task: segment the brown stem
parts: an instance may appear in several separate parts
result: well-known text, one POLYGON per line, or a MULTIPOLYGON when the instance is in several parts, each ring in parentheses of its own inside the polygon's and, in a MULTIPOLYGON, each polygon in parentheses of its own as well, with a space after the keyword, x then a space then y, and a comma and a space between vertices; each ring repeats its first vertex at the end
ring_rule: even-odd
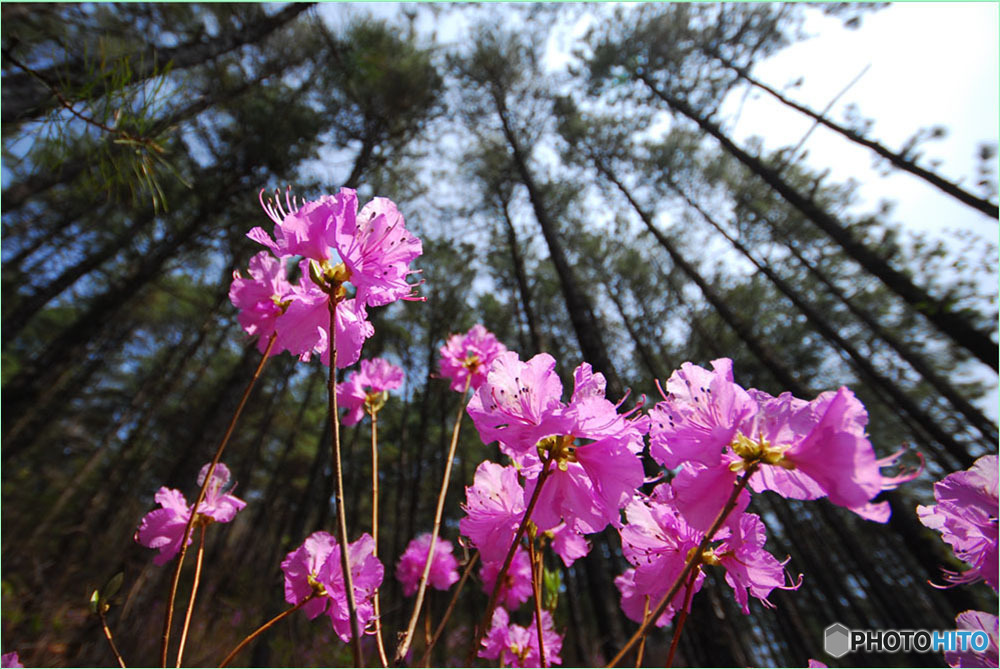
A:
POLYGON ((329 341, 330 357, 328 387, 329 409, 333 431, 333 445, 334 473, 336 485, 336 501, 338 516, 338 539, 341 555, 341 565, 345 586, 352 633, 352 647, 355 667, 364 667, 361 643, 361 632, 357 616, 357 607, 354 594, 353 583, 348 554, 349 549, 344 502, 343 474, 340 443, 340 428, 336 392, 336 330, 335 317, 339 298, 331 297, 328 302, 330 317, 329 341))
POLYGON ((454 426, 441 487, 437 501, 434 522, 425 566, 419 582, 414 608, 405 633, 397 648, 394 659, 397 665, 402 663, 410 647, 423 602, 431 569, 433 557, 441 522, 445 500, 450 480, 450 476, 468 392, 472 377, 471 372, 465 385, 454 426))
POLYGON ((544 646, 541 616, 541 604, 540 587, 541 553, 536 553, 533 537, 529 537, 528 547, 532 573, 532 585, 536 623, 540 664, 543 669, 547 666, 544 646))
POLYGON ((739 495, 746 486, 750 477, 757 470, 759 463, 751 463, 742 476, 734 485, 731 495, 715 519, 710 528, 665 595, 658 603, 652 614, 647 618, 626 644, 605 667, 615 667, 625 654, 641 639, 648 633, 650 627, 662 614, 670 602, 680 589, 689 575, 701 562, 704 551, 735 506, 739 495))
POLYGON ((316 597, 316 593, 313 592, 299 603, 279 614, 264 624, 248 636, 227 655, 218 666, 221 669, 226 666, 233 660, 236 655, 261 634, 268 629, 281 620, 294 612, 316 597))
MULTIPOLYGON (((377 429, 377 410, 369 407, 369 413, 372 423, 371 431, 372 437, 371 447, 372 461, 372 520, 373 556, 377 558, 378 552, 378 535, 379 519, 378 506, 379 497, 378 474, 377 429)), ((374 604, 375 630, 379 658, 383 667, 388 667, 388 661, 383 642, 380 614, 379 588, 376 588, 373 594, 374 604)))
MULTIPOLYGON (((431 604, 432 594, 428 594, 428 605, 424 613, 424 633, 425 647, 429 646, 430 642, 432 625, 431 616, 431 612, 432 608, 431 604)), ((421 666, 429 667, 429 655, 421 666)))
POLYGON ((207 489, 213 477, 215 469, 228 442, 235 428, 237 422, 255 384, 259 378, 276 340, 276 331, 271 336, 262 358, 245 390, 223 437, 218 446, 195 503, 191 508, 191 514, 185 527, 178 560, 172 578, 170 595, 167 608, 162 635, 161 654, 161 666, 166 668, 170 635, 173 619, 174 605, 182 567, 186 554, 197 510, 205 497, 207 489))
MULTIPOLYGON (((637 653, 636 663, 635 665, 636 669, 641 668, 646 641, 645 635, 641 640, 637 653)), ((644 596, 644 602, 643 623, 647 620, 649 615, 650 597, 648 594, 644 596)))
POLYGON ((537 502, 542 487, 551 472, 549 466, 552 460, 552 454, 550 450, 542 463, 542 470, 526 510, 498 575, 483 619, 477 631, 473 645, 467 657, 466 664, 471 666, 483 636, 492 620, 492 616, 500 590, 517 548, 526 528, 532 512, 537 502))
POLYGON ((112 135, 118 135, 123 140, 144 145, 154 150, 158 153, 163 153, 164 149, 153 140, 149 138, 136 136, 119 128, 114 128, 94 119, 84 115, 75 109, 75 103, 70 102, 57 87, 52 84, 38 72, 16 59, 6 48, 3 53, 13 64, 38 80, 51 91, 63 107, 80 120, 101 130, 112 135))
POLYGON ((126 669, 126 665, 114 642, 112 634, 106 620, 104 608, 105 605, 103 601, 98 603, 98 612, 101 622, 103 632, 119 665, 122 669, 126 669))
POLYGON ((685 600, 682 608, 678 615, 673 636, 669 650, 665 667, 672 667, 673 662, 690 605, 694 590, 694 583, 699 572, 698 568, 691 571, 686 585, 685 600))
POLYGON ((199 586, 204 554, 206 525, 203 522, 200 526, 200 535, 194 576, 189 601, 181 634, 175 667, 180 668, 190 624, 193 613, 197 592, 199 586))
POLYGON ((477 550, 469 560, 448 606, 428 646, 425 650, 420 662, 421 665, 426 665, 429 659, 430 654, 443 632, 445 625, 449 619, 457 603, 458 598, 463 588, 471 573, 473 567, 478 560, 479 554, 477 550))

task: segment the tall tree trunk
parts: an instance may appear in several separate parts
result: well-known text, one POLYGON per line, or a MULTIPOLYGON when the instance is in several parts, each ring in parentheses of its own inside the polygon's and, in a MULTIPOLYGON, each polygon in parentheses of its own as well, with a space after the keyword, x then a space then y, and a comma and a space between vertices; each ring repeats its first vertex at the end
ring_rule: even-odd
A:
POLYGON ((521 254, 516 232, 509 211, 509 201, 504 198, 499 198, 504 222, 507 239, 515 272, 515 277, 520 295, 522 308, 526 319, 532 350, 525 353, 532 355, 539 353, 545 350, 544 346, 532 305, 532 300, 523 258, 521 254))
POLYGON ((783 363, 775 352, 759 337, 753 331, 749 324, 732 310, 705 279, 680 253, 674 245, 654 224, 651 216, 638 203, 627 188, 607 167, 604 163, 595 157, 594 163, 599 172, 616 186, 639 216, 649 231, 670 256, 673 263, 678 267, 696 284, 713 307, 723 319, 771 373, 783 388, 800 397, 808 396, 796 375, 783 363))
POLYGON ((832 326, 817 308, 804 299, 766 264, 758 260, 743 244, 733 237, 707 212, 672 182, 668 182, 673 189, 735 248, 769 279, 776 288, 789 299, 825 339, 848 356, 861 376, 890 397, 897 407, 906 414, 954 457, 968 467, 973 461, 966 447, 958 443, 949 432, 945 431, 936 420, 920 408, 897 384, 877 371, 867 356, 863 355, 832 326))
POLYGON ((868 312, 855 304, 844 293, 822 270, 803 255, 795 242, 780 232, 775 224, 765 215, 755 209, 756 214, 768 223, 774 234, 778 235, 785 246, 810 274, 819 281, 856 317, 861 321, 877 336, 883 340, 929 384, 939 393, 979 431, 990 445, 994 445, 998 440, 997 425, 989 419, 944 378, 938 374, 924 358, 898 337, 882 325, 868 312))
POLYGON ((713 122, 698 113, 686 102, 661 90, 645 73, 633 72, 633 76, 644 83, 651 92, 674 110, 694 122, 706 133, 713 137, 730 153, 839 244, 847 254, 925 317, 943 333, 968 350, 978 359, 996 371, 998 367, 998 345, 993 341, 990 333, 979 329, 966 318, 950 309, 946 303, 932 297, 926 290, 915 285, 907 275, 892 267, 851 233, 842 223, 799 192, 773 169, 741 149, 713 122))
POLYGON ((963 189, 956 184, 918 166, 915 162, 904 155, 889 149, 877 142, 867 139, 856 132, 829 120, 826 116, 793 101, 771 87, 755 78, 744 68, 722 55, 715 48, 707 48, 706 52, 734 71, 744 80, 753 86, 764 91, 785 105, 811 118, 817 123, 837 133, 851 141, 867 148, 886 160, 895 167, 921 178, 950 196, 994 219, 1000 216, 998 206, 963 189))
POLYGON ((609 396, 619 398, 624 394, 624 387, 613 367, 601 334, 601 329, 587 295, 580 289, 578 281, 569 264, 559 236, 556 224, 545 205, 544 198, 527 163, 527 158, 511 125, 502 92, 494 88, 491 92, 496 111, 500 119, 505 138, 511 150, 513 161, 521 181, 527 189, 530 202, 548 247, 551 259, 557 273, 569 316, 585 360, 591 363, 596 371, 601 372, 606 377, 609 396))

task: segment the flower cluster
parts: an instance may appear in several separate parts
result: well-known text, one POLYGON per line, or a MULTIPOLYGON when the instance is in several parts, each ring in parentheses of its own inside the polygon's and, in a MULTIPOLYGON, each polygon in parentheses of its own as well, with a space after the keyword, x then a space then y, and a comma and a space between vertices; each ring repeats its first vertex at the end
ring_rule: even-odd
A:
MULTIPOLYGON (((161 507, 150 512, 142 520, 134 536, 135 541, 149 548, 159 549, 159 554, 153 558, 155 564, 162 565, 171 560, 180 551, 185 529, 190 518, 191 509, 182 493, 175 489, 161 487, 153 498, 161 507)), ((197 510, 195 522, 207 524, 214 522, 225 523, 230 522, 240 510, 246 506, 245 502, 226 491, 231 475, 229 469, 221 462, 216 465, 204 499, 197 510)), ((203 485, 211 464, 207 463, 199 472, 198 485, 203 485)), ((189 535, 188 545, 193 541, 189 535)))
MULTIPOLYGON (((345 582, 342 569, 340 548, 335 538, 328 533, 320 531, 309 536, 301 546, 287 555, 281 566, 284 573, 286 601, 294 605, 302 604, 306 614, 311 620, 324 613, 329 616, 334 630, 345 644, 351 640, 352 634, 345 582)), ((373 594, 383 581, 384 567, 374 554, 374 541, 370 535, 364 534, 356 541, 348 545, 348 555, 359 628, 363 630, 374 618, 373 594)))
POLYGON ((935 505, 917 507, 917 513, 923 525, 942 533, 942 539, 951 546, 957 558, 972 566, 961 574, 945 570, 945 578, 953 584, 970 583, 983 579, 994 589, 998 589, 998 498, 998 458, 995 454, 980 457, 969 470, 953 473, 934 485, 935 505))
POLYGON ((284 207, 279 199, 260 202, 275 225, 272 237, 259 226, 251 230, 247 236, 270 249, 272 256, 265 251, 251 258, 248 279, 235 272, 229 298, 240 310, 239 320, 247 334, 260 336, 258 347, 263 353, 274 335, 273 355, 285 350, 305 361, 318 352, 325 365, 330 365, 330 343, 337 349, 336 366, 347 367, 358 361, 363 342, 375 332, 367 317, 367 307, 385 305, 400 299, 415 300, 414 285, 407 281, 410 263, 422 253, 421 241, 406 230, 403 218, 393 202, 385 198, 375 198, 359 211, 356 191, 344 187, 339 193, 300 204, 286 192, 284 207), (287 277, 288 265, 297 261, 301 276, 295 285, 287 277), (335 332, 331 343, 330 311, 335 308, 335 332), (348 296, 348 283, 356 290, 353 297, 348 296))
MULTIPOLYGON (((432 535, 428 533, 424 533, 409 542, 397 565, 396 578, 402 583, 404 596, 410 596, 417 592, 420 579, 426 566, 432 535)), ((453 549, 451 542, 438 538, 436 542, 428 582, 435 589, 445 591, 459 580, 458 562, 452 553, 453 549)))
POLYGON ((384 404, 388 395, 388 391, 398 389, 404 382, 404 373, 402 369, 381 358, 361 361, 360 371, 351 373, 346 381, 337 386, 337 398, 340 406, 348 410, 342 421, 344 425, 354 425, 360 421, 366 410, 378 411, 384 404))
MULTIPOLYGON (((542 667, 538 636, 536 629, 537 622, 534 616, 528 628, 510 623, 508 611, 498 607, 494 612, 490 629, 482 641, 482 646, 477 656, 488 659, 500 659, 500 666, 525 667, 542 667)), ((557 665, 563 663, 559 655, 562 645, 562 635, 555 632, 551 615, 546 609, 541 612, 542 641, 544 645, 546 665, 557 665)))
POLYGON ((879 460, 865 434, 867 412, 851 391, 843 387, 834 392, 825 392, 809 403, 785 392, 776 398, 756 389, 745 390, 734 382, 731 359, 714 360, 712 372, 687 362, 668 379, 665 400, 651 409, 650 454, 659 464, 671 469, 686 465, 674 482, 677 506, 692 525, 706 531, 724 503, 740 472, 753 470, 748 486, 756 492, 771 491, 787 498, 809 500, 826 497, 833 503, 848 508, 867 519, 886 523, 890 510, 887 502, 874 504, 870 501, 878 494, 913 478, 920 472, 889 478, 882 476, 880 468, 893 464, 903 451, 879 460))
POLYGON ((487 374, 495 358, 508 350, 500 341, 481 324, 476 324, 465 334, 453 334, 440 349, 440 375, 451 380, 451 390, 462 393, 467 386, 474 390, 478 389, 486 379, 487 374))

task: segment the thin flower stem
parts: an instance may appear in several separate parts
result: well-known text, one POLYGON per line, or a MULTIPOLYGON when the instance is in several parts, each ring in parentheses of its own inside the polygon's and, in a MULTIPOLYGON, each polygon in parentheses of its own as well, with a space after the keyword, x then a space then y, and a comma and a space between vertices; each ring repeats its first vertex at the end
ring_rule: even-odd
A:
POLYGON ((234 658, 241 651, 261 634, 268 629, 284 618, 290 615, 302 607, 317 595, 313 592, 299 603, 279 614, 264 624, 248 636, 238 645, 223 659, 219 665, 220 669, 226 667, 234 658))
POLYGON ((176 662, 176 667, 180 668, 185 647, 191 619, 192 617, 202 569, 205 544, 206 525, 201 523, 198 551, 196 557, 195 571, 188 604, 179 644, 176 662))
POLYGON ((529 556, 532 572, 532 584, 538 643, 540 666, 543 668, 547 667, 546 657, 545 652, 541 616, 541 603, 540 588, 541 566, 541 553, 536 553, 534 538, 529 536, 528 544, 529 556))
MULTIPOLYGON (((378 542, 379 514, 378 507, 379 497, 378 474, 377 427, 377 418, 378 410, 370 408, 372 443, 371 441, 372 464, 372 520, 373 556, 377 558, 378 554, 378 542)), ((377 587, 373 594, 374 603, 375 633, 379 658, 383 668, 388 667, 388 661, 384 646, 381 627, 379 590, 377 587)))
POLYGON ((686 585, 685 600, 682 608, 678 615, 673 636, 666 661, 665 667, 672 667, 673 662, 690 605, 694 590, 694 583, 697 577, 698 570, 692 570, 686 585))
POLYGON ((114 642, 112 634, 106 620, 103 601, 98 606, 98 612, 101 622, 103 632, 119 665, 122 669, 126 669, 126 665, 114 642))
POLYGON ((691 572, 695 570, 701 563, 704 551, 735 506, 739 495, 746 486, 752 474, 756 472, 759 464, 755 462, 748 467, 742 476, 735 484, 729 498, 717 516, 695 551, 662 599, 658 603, 653 612, 643 623, 624 646, 606 666, 606 668, 615 667, 625 654, 648 633, 650 627, 662 614, 670 602, 680 589, 691 572))
MULTIPOLYGON (((635 667, 638 669, 641 667, 646 641, 645 635, 641 640, 638 648, 635 667)), ((644 596, 644 602, 643 623, 647 620, 649 615, 650 597, 648 594, 644 596)))
POLYGON ((256 369, 245 390, 223 437, 218 446, 195 503, 191 508, 192 512, 185 527, 179 555, 172 579, 170 595, 167 608, 162 635, 161 654, 161 666, 166 668, 171 629, 173 621, 174 603, 176 596, 182 567, 186 554, 197 510, 205 497, 207 489, 214 475, 215 469, 234 430, 237 422, 255 384, 259 378, 276 340, 276 331, 270 338, 261 360, 256 369))
MULTIPOLYGON (((424 612, 424 635, 425 647, 429 646, 431 637, 432 622, 431 619, 431 600, 434 594, 430 593, 428 595, 428 605, 424 612)), ((420 666, 429 667, 429 656, 428 655, 427 661, 420 666)))
POLYGON ((428 646, 425 650, 420 665, 426 665, 429 659, 431 652, 435 646, 443 632, 444 628, 452 613, 457 603, 459 595, 470 575, 473 567, 478 560, 479 554, 477 550, 469 560, 448 606, 428 646))
POLYGON ((361 632, 357 616, 357 609, 349 560, 349 547, 344 504, 343 472, 341 455, 340 426, 336 392, 336 311, 339 299, 332 297, 328 301, 330 316, 329 342, 330 356, 328 390, 330 419, 333 426, 333 445, 334 473, 336 485, 336 503, 338 515, 338 541, 340 548, 342 573, 345 585, 352 635, 352 647, 355 667, 364 667, 361 643, 361 632))
POLYGON ((454 426, 440 491, 438 496, 433 527, 425 566, 419 583, 413 610, 405 633, 397 648, 394 659, 395 663, 399 666, 403 662, 412 642, 415 630, 423 602, 432 565, 432 561, 442 518, 444 505, 450 480, 451 471, 467 397, 472 375, 470 374, 466 381, 454 426))
POLYGON ((496 581, 483 618, 475 636, 474 642, 467 657, 466 664, 470 666, 474 660, 477 650, 486 631, 492 620, 492 616, 498 599, 500 590, 522 536, 539 497, 543 486, 550 473, 550 465, 552 461, 552 453, 548 452, 542 462, 542 470, 524 515, 514 537, 496 581))

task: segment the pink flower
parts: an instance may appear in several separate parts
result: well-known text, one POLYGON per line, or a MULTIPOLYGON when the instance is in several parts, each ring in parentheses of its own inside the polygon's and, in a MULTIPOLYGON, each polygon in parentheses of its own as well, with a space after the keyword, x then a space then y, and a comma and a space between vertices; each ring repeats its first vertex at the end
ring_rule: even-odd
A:
POLYGON ((617 412, 618 407, 604 398, 605 382, 603 375, 593 373, 589 364, 583 363, 574 371, 575 387, 569 405, 561 403, 562 385, 554 371, 555 361, 548 354, 539 354, 524 364, 512 351, 498 356, 484 382, 470 401, 467 410, 485 443, 497 440, 505 453, 514 459, 527 479, 526 493, 530 496, 541 473, 541 453, 548 453, 550 473, 541 491, 532 519, 542 531, 555 527, 563 521, 582 534, 598 532, 609 523, 618 524, 620 512, 644 478, 639 455, 643 448, 643 435, 649 429, 646 417, 631 419, 617 412))
MULTIPOLYGON (((650 610, 657 605, 683 570, 689 555, 698 546, 703 534, 690 527, 672 504, 672 492, 668 483, 656 487, 651 497, 637 496, 626 508, 627 522, 620 530, 624 557, 636 568, 631 575, 627 572, 615 581, 622 595, 622 607, 626 615, 637 622, 643 622, 644 599, 648 595, 650 610)), ((656 626, 665 626, 684 604, 685 588, 680 588, 656 622, 656 626)), ((705 577, 700 570, 693 585, 695 594, 700 589, 705 577)))
POLYGON ((763 522, 755 514, 743 514, 734 525, 734 532, 721 544, 710 551, 705 560, 706 564, 718 564, 726 569, 725 581, 733 588, 735 597, 744 614, 749 615, 748 592, 769 608, 774 608, 767 598, 773 589, 797 589, 802 581, 801 575, 796 585, 786 585, 784 570, 784 563, 780 562, 763 548, 766 541, 766 532, 763 522))
POLYGON ((382 306, 398 299, 414 299, 412 286, 405 278, 412 273, 408 265, 423 252, 420 240, 406 230, 403 218, 393 202, 385 198, 376 198, 364 206, 359 215, 356 191, 343 187, 335 196, 326 195, 315 201, 305 202, 300 206, 286 195, 286 205, 282 207, 280 200, 261 205, 275 223, 274 240, 261 228, 254 228, 247 236, 270 248, 279 257, 299 255, 316 262, 321 272, 325 274, 335 271, 336 262, 343 262, 347 280, 355 286, 357 302, 370 306, 382 306))
MULTIPOLYGON (((153 498, 162 508, 153 510, 143 518, 134 536, 135 541, 149 548, 159 549, 160 553, 154 557, 154 564, 162 565, 169 561, 180 551, 185 529, 190 516, 190 508, 184 496, 178 490, 161 487, 153 498)), ((202 522, 230 522, 239 510, 246 506, 245 502, 228 493, 223 491, 231 476, 227 467, 221 461, 216 468, 198 513, 202 522)), ((202 468, 198 477, 199 486, 203 484, 211 463, 202 468)), ((188 545, 193 541, 189 535, 188 545)))
POLYGON ((337 398, 340 406, 349 410, 342 420, 344 425, 353 425, 359 422, 364 414, 367 405, 374 406, 377 411, 385 401, 389 390, 399 389, 404 380, 404 373, 402 369, 381 358, 361 361, 360 371, 351 373, 347 380, 337 386, 337 398))
MULTIPOLYGON (((262 251, 250 260, 250 279, 243 278, 237 271, 230 289, 230 299, 239 310, 238 320, 248 334, 259 335, 258 349, 263 353, 272 334, 277 333, 271 355, 286 351, 307 362, 315 352, 321 353, 324 364, 329 364, 329 296, 309 278, 308 260, 300 263, 302 276, 298 284, 292 285, 286 280, 283 262, 262 251)), ((338 302, 335 323, 338 367, 347 367, 357 362, 364 340, 374 334, 364 306, 352 298, 338 302)))
MULTIPOLYGON (((532 572, 528 551, 520 545, 515 552, 510 565, 504 577, 498 596, 498 604, 513 612, 523 603, 533 597, 532 572)), ((483 590, 487 595, 491 594, 496 584, 496 580, 503 563, 503 558, 496 561, 484 561, 480 571, 480 575, 483 581, 483 590)))
POLYGON ((526 363, 521 361, 516 352, 504 352, 496 357, 487 375, 487 379, 478 389, 468 404, 467 411, 485 444, 498 440, 506 452, 513 457, 529 453, 543 437, 560 433, 565 423, 560 411, 561 407, 562 384, 555 370, 555 359, 544 353, 536 355, 526 363))
POLYGON ((739 472, 753 465, 759 467, 748 483, 755 492, 770 490, 790 499, 815 499, 824 496, 868 519, 887 522, 889 512, 887 503, 870 503, 879 492, 916 477, 917 473, 891 478, 882 476, 879 468, 893 464, 901 453, 879 460, 865 434, 867 415, 863 406, 847 388, 823 393, 810 403, 785 393, 776 398, 757 390, 745 391, 733 382, 731 360, 714 360, 712 372, 686 362, 668 381, 666 398, 651 411, 650 452, 655 460, 669 469, 688 464, 676 483, 677 506, 699 529, 706 530, 724 503, 739 472))
MULTIPOLYGON (((527 628, 510 623, 508 612, 501 607, 497 607, 494 612, 490 630, 483 640, 478 656, 488 659, 500 659, 500 666, 525 667, 541 667, 541 659, 538 647, 538 635, 534 617, 527 628)), ((548 610, 543 610, 541 616, 543 641, 547 665, 558 665, 562 663, 559 655, 564 637, 554 631, 552 617, 548 610)))
POLYGON ((953 584, 970 583, 983 579, 996 591, 998 587, 998 461, 997 455, 988 455, 979 458, 969 470, 951 474, 933 485, 937 505, 917 507, 918 516, 924 525, 942 533, 942 539, 951 546, 957 558, 969 564, 971 568, 961 573, 945 571, 945 578, 953 584))
POLYGON ((440 375, 451 380, 451 390, 463 393, 467 382, 473 390, 478 389, 485 380, 494 359, 499 355, 507 351, 506 347, 481 324, 476 324, 464 335, 458 334, 452 335, 440 350, 440 375))
POLYGON ((968 610, 959 614, 956 619, 956 626, 958 630, 964 630, 985 633, 988 638, 988 646, 983 650, 978 652, 972 649, 970 644, 963 650, 944 651, 945 661, 952 667, 997 667, 1000 660, 1000 621, 997 616, 984 612, 968 610))
POLYGON ((466 487, 466 503, 463 507, 466 514, 459 522, 460 532, 470 539, 480 552, 484 563, 502 561, 508 551, 526 508, 523 489, 518 480, 517 470, 513 466, 505 467, 485 460, 477 468, 474 478, 474 485, 466 487))
MULTIPOLYGON (((403 585, 404 596, 410 596, 417 592, 420 579, 426 566, 432 535, 427 532, 410 541, 396 566, 396 577, 403 585)), ((458 561, 452 554, 453 548, 452 543, 439 537, 435 543, 434 554, 427 582, 436 589, 446 591, 459 580, 458 561)))
MULTIPOLYGON (((335 538, 323 531, 311 534, 300 547, 287 555, 281 566, 285 576, 285 595, 288 602, 297 606, 314 592, 318 595, 302 607, 311 620, 324 612, 329 616, 334 630, 345 644, 351 640, 352 635, 346 589, 342 571, 340 549, 335 538)), ((374 555, 374 541, 370 535, 365 534, 348 546, 348 562, 350 566, 359 626, 363 630, 374 618, 373 594, 383 580, 384 567, 374 555)))
POLYGON ((24 665, 20 662, 17 651, 1 655, 0 658, 0 667, 19 668, 23 668, 24 665))
MULTIPOLYGON (((269 338, 276 330, 277 321, 291 302, 292 287, 286 278, 283 263, 266 252, 260 252, 251 258, 249 265, 250 278, 243 278, 238 271, 233 273, 233 280, 229 293, 230 300, 239 310, 238 321, 248 335, 259 335, 258 346, 261 353, 265 352, 269 338)), ((281 348, 277 343, 272 350, 272 355, 280 352, 281 348)))

